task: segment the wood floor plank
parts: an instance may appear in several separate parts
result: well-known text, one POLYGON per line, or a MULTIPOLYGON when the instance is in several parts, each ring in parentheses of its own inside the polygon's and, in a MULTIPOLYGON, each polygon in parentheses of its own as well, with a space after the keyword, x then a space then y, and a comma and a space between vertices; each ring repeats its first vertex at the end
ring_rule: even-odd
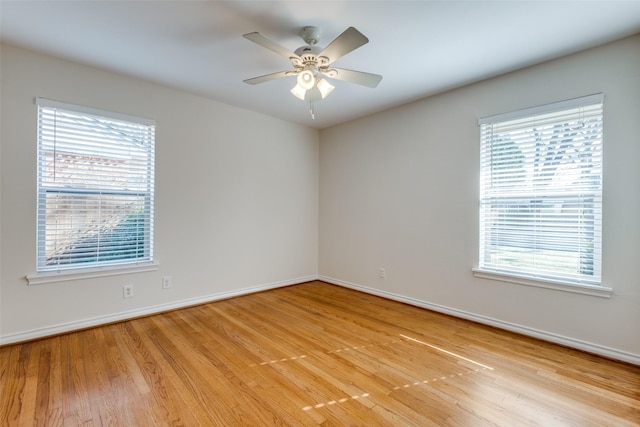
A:
POLYGON ((26 374, 20 361, 18 356, 21 351, 21 346, 8 346, 10 347, 0 348, 0 376, 0 425, 9 425, 16 424, 20 413, 20 397, 22 392, 23 384, 26 378, 26 374))
POLYGON ((564 425, 587 426, 640 426, 640 367, 615 361, 434 312, 316 281, 239 297, 22 344, 0 347, 0 425, 5 426, 242 426, 379 426, 545 426, 564 425))
MULTIPOLYGON (((164 346, 172 343, 157 342, 157 337, 151 337, 153 330, 150 318, 145 318, 127 325, 126 332, 135 348, 134 352, 137 362, 143 369, 143 374, 149 387, 153 403, 152 407, 159 420, 165 420, 168 425, 197 425, 201 422, 212 418, 206 409, 201 407, 197 401, 200 396, 200 389, 195 394, 189 384, 184 381, 165 358, 164 346)), ((216 420, 220 422, 225 419, 221 417, 216 420)))

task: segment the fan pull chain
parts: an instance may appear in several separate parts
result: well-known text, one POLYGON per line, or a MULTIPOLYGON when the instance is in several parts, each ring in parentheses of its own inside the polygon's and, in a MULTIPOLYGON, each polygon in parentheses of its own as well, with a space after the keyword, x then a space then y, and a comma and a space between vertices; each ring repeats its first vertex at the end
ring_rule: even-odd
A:
POLYGON ((309 109, 310 115, 313 121, 314 119, 315 121, 314 106, 313 101, 310 100, 309 103, 309 109))

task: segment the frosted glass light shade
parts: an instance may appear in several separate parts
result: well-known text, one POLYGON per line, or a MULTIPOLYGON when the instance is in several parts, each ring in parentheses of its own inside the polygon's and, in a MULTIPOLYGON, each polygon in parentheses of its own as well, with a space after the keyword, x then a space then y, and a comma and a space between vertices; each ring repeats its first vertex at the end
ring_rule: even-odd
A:
POLYGON ((334 86, 330 84, 327 80, 321 78, 317 80, 317 88, 319 89, 321 96, 323 99, 327 96, 333 91, 334 87, 334 86))
POLYGON ((300 72, 297 77, 297 81, 298 85, 302 87, 303 89, 308 90, 312 88, 315 84, 316 80, 312 72, 308 70, 303 70, 305 71, 300 72))
POLYGON ((305 99, 306 90, 303 88, 298 84, 293 88, 291 89, 291 93, 299 99, 304 101, 305 99))

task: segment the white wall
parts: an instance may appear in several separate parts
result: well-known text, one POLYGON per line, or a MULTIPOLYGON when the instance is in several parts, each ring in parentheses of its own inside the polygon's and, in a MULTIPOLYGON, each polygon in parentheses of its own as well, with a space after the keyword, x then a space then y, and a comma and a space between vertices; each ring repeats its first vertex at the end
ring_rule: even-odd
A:
POLYGON ((436 96, 320 132, 320 233, 319 270, 321 279, 511 329, 640 364, 640 279, 637 268, 640 260, 640 35, 436 96), (604 142, 603 284, 615 290, 610 299, 475 278, 470 270, 477 265, 479 164, 479 133, 477 118, 600 92, 605 93, 604 142), (378 268, 386 268, 386 279, 378 278, 378 268))
POLYGON ((80 65, 3 44, 1 58, 1 208, 0 343, 5 343, 249 291, 299 282, 317 277, 318 150, 319 138, 318 131, 135 79, 80 65), (28 285, 24 275, 35 273, 36 175, 36 109, 34 98, 39 97, 156 119, 155 255, 160 264, 159 271, 39 285, 28 285), (122 299, 123 284, 134 284, 135 298, 122 299), (160 288, 163 275, 173 276, 173 287, 167 291, 160 288))

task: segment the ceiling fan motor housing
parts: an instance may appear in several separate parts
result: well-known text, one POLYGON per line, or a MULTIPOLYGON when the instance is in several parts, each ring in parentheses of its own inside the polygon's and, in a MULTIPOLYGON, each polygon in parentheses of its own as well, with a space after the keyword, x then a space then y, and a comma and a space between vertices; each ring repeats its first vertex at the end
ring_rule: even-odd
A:
POLYGON ((323 50, 318 46, 312 45, 303 46, 296 49, 294 53, 301 59, 304 64, 311 63, 315 63, 319 60, 317 55, 323 50))
POLYGON ((318 27, 314 26, 305 26, 299 33, 303 40, 309 45, 315 45, 318 41, 321 35, 321 31, 318 27))
POLYGON ((301 59, 303 64, 307 65, 312 64, 317 64, 318 60, 318 55, 323 49, 317 45, 321 32, 319 28, 314 26, 306 26, 300 31, 300 35, 307 45, 300 47, 293 52, 301 59))

